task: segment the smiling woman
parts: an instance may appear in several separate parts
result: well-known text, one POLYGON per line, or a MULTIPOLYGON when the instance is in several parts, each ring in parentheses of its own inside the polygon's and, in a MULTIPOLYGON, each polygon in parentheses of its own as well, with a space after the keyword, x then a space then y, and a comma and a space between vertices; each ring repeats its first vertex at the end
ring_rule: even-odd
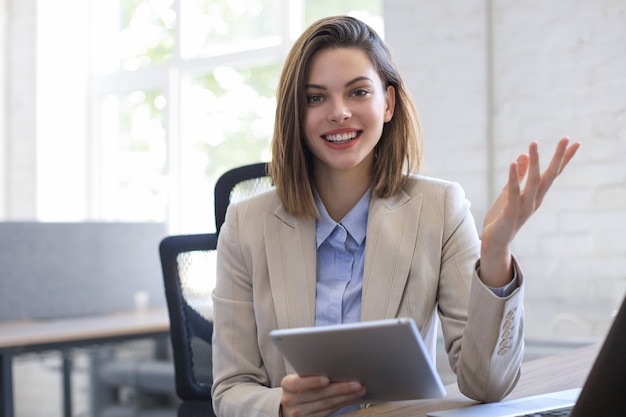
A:
POLYGON ((334 48, 319 51, 311 61, 309 77, 306 83, 307 89, 307 108, 304 127, 307 145, 313 155, 313 166, 318 194, 328 203, 326 207, 330 217, 339 222, 356 203, 371 184, 374 160, 374 150, 378 145, 382 135, 384 123, 389 121, 393 115, 395 102, 395 88, 391 85, 385 86, 368 56, 363 50, 355 48, 334 48), (335 187, 339 185, 344 177, 353 181, 350 188, 354 195, 352 199, 338 198, 335 187), (360 185, 354 184, 354 178, 361 178, 360 185), (344 202, 342 206, 334 205, 340 201, 344 202))
POLYGON ((482 402, 499 401, 515 387, 520 372, 524 342, 523 294, 526 279, 510 247, 518 231, 540 205, 550 186, 576 153, 581 143, 561 139, 545 171, 540 169, 537 142, 510 164, 508 180, 487 215, 480 238, 468 202, 460 184, 419 174, 422 144, 416 109, 386 44, 369 25, 351 16, 334 16, 320 19, 308 27, 292 46, 280 75, 270 169, 275 188, 230 206, 218 240, 216 285, 213 294, 213 405, 219 416, 335 416, 358 409, 367 401, 368 381, 337 379, 323 373, 298 373, 272 344, 270 334, 278 329, 332 325, 389 318, 409 317, 414 320, 434 362, 437 330, 440 322, 449 361, 463 395, 482 402), (506 330, 504 340, 497 335, 503 325, 506 330))

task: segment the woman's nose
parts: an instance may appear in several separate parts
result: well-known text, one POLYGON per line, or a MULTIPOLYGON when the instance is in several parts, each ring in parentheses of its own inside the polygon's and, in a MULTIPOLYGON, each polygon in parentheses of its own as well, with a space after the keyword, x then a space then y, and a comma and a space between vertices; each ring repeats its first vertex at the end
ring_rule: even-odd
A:
POLYGON ((351 113, 348 107, 341 99, 334 101, 330 110, 329 116, 329 120, 333 122, 343 122, 351 117, 351 113))

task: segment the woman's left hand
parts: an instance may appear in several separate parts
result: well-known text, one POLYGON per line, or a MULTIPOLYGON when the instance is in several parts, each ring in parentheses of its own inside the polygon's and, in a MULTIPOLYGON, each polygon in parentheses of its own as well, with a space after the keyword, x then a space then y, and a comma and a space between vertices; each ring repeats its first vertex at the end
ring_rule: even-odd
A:
POLYGON ((509 246, 517 233, 524 224, 539 207, 556 177, 562 172, 580 147, 580 142, 570 143, 569 138, 562 138, 558 143, 556 150, 549 165, 543 173, 540 172, 538 147, 537 142, 532 142, 529 147, 529 153, 520 155, 509 167, 509 176, 508 181, 486 215, 482 235, 480 277, 485 284, 492 287, 500 287, 506 285, 512 277, 511 254, 509 246), (521 189, 524 179, 527 183, 521 189))

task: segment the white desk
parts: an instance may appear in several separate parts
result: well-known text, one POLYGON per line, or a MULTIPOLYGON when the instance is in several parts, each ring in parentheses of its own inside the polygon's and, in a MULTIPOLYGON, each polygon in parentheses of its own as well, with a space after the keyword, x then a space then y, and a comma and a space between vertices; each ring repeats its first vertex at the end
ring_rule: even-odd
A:
MULTIPOLYGON (((49 320, 26 320, 0 323, 0 417, 14 417, 13 403, 12 358, 19 354, 56 350, 66 353, 73 348, 132 340, 165 337, 169 335, 169 319, 166 308, 141 311, 130 311, 98 316, 49 320)), ((71 362, 68 355, 64 355, 63 370, 64 414, 71 417, 71 389, 70 378, 71 362)))

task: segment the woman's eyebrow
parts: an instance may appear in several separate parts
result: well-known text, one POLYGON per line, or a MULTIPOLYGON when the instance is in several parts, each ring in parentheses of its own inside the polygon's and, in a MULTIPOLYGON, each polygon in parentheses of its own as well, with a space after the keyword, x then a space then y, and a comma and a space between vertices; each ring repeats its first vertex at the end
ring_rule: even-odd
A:
POLYGON ((326 87, 323 86, 318 84, 314 84, 310 83, 312 84, 307 84, 306 83, 305 88, 309 89, 309 88, 313 89, 326 90, 326 87))
MULTIPOLYGON (((365 76, 360 76, 348 81, 345 85, 345 87, 348 87, 360 81, 367 81, 372 82, 374 81, 370 78, 365 76)), ((305 85, 305 88, 317 89, 322 90, 328 89, 324 86, 319 84, 310 83, 305 85)))
POLYGON ((359 76, 348 82, 345 86, 347 87, 352 85, 360 81, 367 81, 372 82, 374 81, 370 78, 365 76, 359 76))

